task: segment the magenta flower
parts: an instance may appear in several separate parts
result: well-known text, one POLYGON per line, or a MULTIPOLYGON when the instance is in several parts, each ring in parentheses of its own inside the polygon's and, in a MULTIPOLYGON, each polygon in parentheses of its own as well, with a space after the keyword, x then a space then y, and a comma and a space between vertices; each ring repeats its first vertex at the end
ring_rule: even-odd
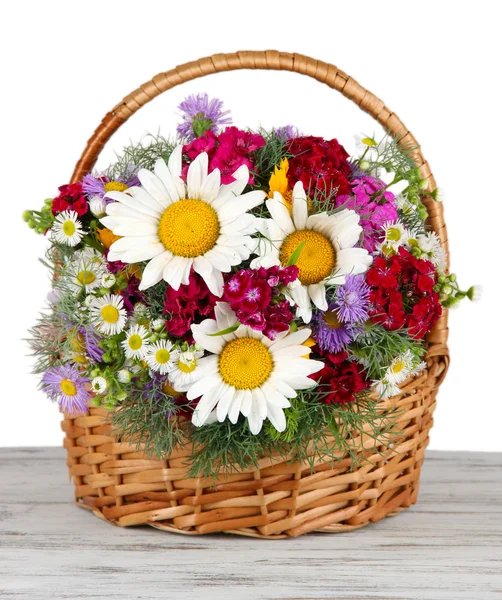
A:
POLYGON ((62 409, 70 414, 88 413, 88 402, 91 398, 91 395, 87 388, 90 379, 82 376, 75 366, 70 364, 62 366, 54 367, 44 373, 41 384, 44 390, 51 399, 58 402, 62 409))
POLYGON ((223 125, 232 123, 231 119, 226 116, 230 114, 230 111, 223 111, 223 102, 216 98, 209 100, 208 94, 189 95, 178 107, 182 112, 183 122, 177 126, 177 131, 179 136, 187 141, 191 141, 199 137, 209 131, 217 133, 219 129, 223 125))

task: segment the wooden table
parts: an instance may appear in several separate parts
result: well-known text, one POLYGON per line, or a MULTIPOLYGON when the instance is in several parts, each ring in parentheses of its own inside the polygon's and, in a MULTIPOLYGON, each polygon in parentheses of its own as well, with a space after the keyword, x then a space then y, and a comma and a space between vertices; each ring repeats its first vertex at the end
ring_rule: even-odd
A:
POLYGON ((196 537, 170 534, 147 527, 123 529, 113 527, 72 504, 73 489, 68 482, 63 450, 54 448, 0 449, 0 597, 11 600, 84 599, 108 600, 151 599, 202 600, 314 599, 489 600, 502 597, 502 454, 428 452, 424 469, 419 503, 409 510, 376 524, 345 534, 312 534, 294 539, 266 541, 227 535, 196 537))

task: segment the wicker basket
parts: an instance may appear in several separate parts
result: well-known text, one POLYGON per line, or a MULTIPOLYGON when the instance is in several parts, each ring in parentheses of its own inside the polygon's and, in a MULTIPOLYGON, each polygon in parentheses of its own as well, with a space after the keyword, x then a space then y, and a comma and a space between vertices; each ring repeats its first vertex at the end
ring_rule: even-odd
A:
MULTIPOLYGON (((278 457, 262 459, 258 467, 232 473, 222 473, 217 479, 189 478, 187 463, 191 446, 177 448, 168 458, 152 460, 130 443, 118 443, 112 434, 107 410, 91 407, 89 416, 65 417, 63 423, 70 475, 74 482, 76 502, 107 521, 120 526, 147 524, 163 530, 189 534, 223 532, 265 538, 296 536, 312 531, 340 532, 358 528, 398 512, 417 501, 420 471, 431 425, 437 390, 448 368, 447 320, 444 314, 428 337, 427 369, 418 377, 404 385, 402 394, 379 404, 383 414, 396 405, 400 408, 396 438, 390 446, 367 435, 357 445, 364 448, 365 460, 355 469, 349 456, 340 455, 338 463, 316 460, 314 473, 309 464, 287 461, 278 457)), ((417 146, 415 139, 395 114, 380 100, 335 66, 300 55, 270 51, 251 51, 211 56, 158 75, 128 96, 107 115, 90 140, 73 174, 72 181, 76 181, 91 170, 100 152, 113 133, 139 108, 161 93, 187 81, 217 72, 240 69, 285 70, 307 75, 337 90, 371 115, 402 144, 417 146)), ((429 212, 429 222, 447 251, 447 241, 442 205, 434 202, 427 196, 422 199, 429 212)), ((419 149, 415 153, 423 178, 428 179, 430 191, 436 187, 433 176, 419 149)))

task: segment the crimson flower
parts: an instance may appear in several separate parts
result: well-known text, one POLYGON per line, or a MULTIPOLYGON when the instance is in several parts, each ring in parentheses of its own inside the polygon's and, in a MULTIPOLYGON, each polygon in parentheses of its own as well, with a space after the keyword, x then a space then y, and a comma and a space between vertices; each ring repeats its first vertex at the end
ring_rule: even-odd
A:
POLYGON ((88 203, 84 194, 81 182, 76 182, 74 183, 61 186, 58 189, 60 193, 53 201, 52 206, 52 213, 56 215, 66 210, 74 210, 79 216, 83 216, 88 210, 88 203))

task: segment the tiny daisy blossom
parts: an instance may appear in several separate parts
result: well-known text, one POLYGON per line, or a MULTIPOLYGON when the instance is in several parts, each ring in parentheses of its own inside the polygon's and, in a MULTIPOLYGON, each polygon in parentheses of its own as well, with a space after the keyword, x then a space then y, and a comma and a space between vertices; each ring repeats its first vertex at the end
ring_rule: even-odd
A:
POLYGON ((377 392, 384 399, 394 396, 402 392, 399 385, 406 381, 409 377, 416 376, 426 368, 426 363, 419 360, 409 349, 406 352, 396 357, 386 370, 382 379, 373 382, 374 387, 377 392))
POLYGON ((102 278, 106 274, 106 270, 103 264, 101 255, 93 249, 86 248, 83 250, 75 252, 67 268, 68 278, 69 285, 77 292, 83 291, 87 294, 100 287, 102 278))
POLYGON ((101 285, 106 288, 111 288, 116 282, 116 278, 114 274, 112 273, 108 273, 104 274, 101 280, 101 285))
POLYGON ((96 298, 91 306, 91 320, 100 333, 107 335, 114 335, 121 332, 124 328, 126 323, 127 315, 126 311, 123 305, 123 299, 120 295, 107 294, 102 297, 96 298))
POLYGON ((436 233, 432 231, 422 234, 421 234, 416 237, 416 241, 421 251, 425 254, 425 258, 431 261, 440 271, 444 271, 446 268, 446 251, 441 245, 440 239, 436 233))
POLYGON ((198 377, 197 367, 198 361, 204 354, 204 350, 192 347, 188 350, 180 353, 174 364, 174 368, 169 375, 169 379, 176 392, 185 392, 198 377))
POLYGON ((83 237, 82 225, 78 218, 77 212, 70 210, 65 210, 58 215, 55 220, 51 230, 54 237, 57 242, 73 247, 78 245, 83 237))
POLYGON ((175 348, 171 342, 167 340, 160 340, 150 345, 145 355, 145 359, 151 369, 154 371, 164 375, 172 371, 179 354, 179 350, 175 348))
POLYGON ((249 178, 248 166, 242 165, 233 174, 235 181, 223 186, 218 168, 208 174, 208 155, 203 151, 189 165, 186 185, 182 179, 182 146, 178 145, 172 153, 167 164, 161 158, 156 162, 154 172, 142 169, 137 173, 142 186, 129 188, 126 192, 109 192, 108 197, 115 201, 107 206, 107 216, 100 221, 116 235, 122 238, 112 243, 107 260, 128 263, 147 262, 141 278, 140 290, 145 290, 163 279, 175 290, 189 283, 189 276, 192 269, 201 276, 212 293, 221 298, 223 290, 223 274, 250 257, 251 235, 256 232, 256 218, 248 212, 263 202, 266 193, 257 190, 242 194, 249 178))
POLYGON ((148 350, 149 345, 148 340, 150 334, 144 326, 136 324, 126 333, 126 338, 122 343, 126 357, 132 359, 132 358, 139 359, 143 358, 148 350))
POLYGON ((384 233, 384 239, 382 243, 385 245, 390 246, 394 249, 396 249, 405 244, 406 244, 408 238, 406 229, 403 223, 399 221, 391 222, 393 221, 388 221, 383 224, 382 229, 384 233))
POLYGON ((88 412, 88 402, 91 398, 91 395, 87 389, 89 383, 89 379, 81 375, 77 368, 73 365, 67 364, 62 366, 54 367, 45 372, 42 378, 42 386, 44 390, 51 399, 57 401, 63 410, 71 414, 85 413, 88 412))
POLYGON ((374 389, 381 399, 387 399, 400 394, 401 390, 397 385, 389 382, 384 379, 373 381, 373 385, 374 389))
POLYGON ((215 319, 207 319, 198 325, 192 325, 193 337, 200 346, 212 354, 199 359, 197 364, 198 378, 187 390, 187 399, 192 400, 200 398, 192 417, 193 424, 199 428, 213 418, 213 410, 221 423, 227 418, 235 425, 240 414, 247 418, 250 430, 254 434, 258 434, 267 418, 278 432, 286 429, 284 409, 290 406, 289 399, 297 396, 297 390, 309 389, 317 384, 308 376, 319 371, 324 365, 321 361, 309 360, 307 356, 311 350, 302 344, 309 338, 311 331, 308 327, 292 333, 281 331, 273 342, 261 332, 239 324, 235 314, 227 303, 217 302, 215 309, 215 319), (231 333, 220 335, 213 335, 230 328, 238 327, 231 333))
POLYGON ((286 266, 295 252, 301 250, 295 263, 299 270, 298 280, 289 286, 289 294, 298 307, 297 314, 308 324, 312 315, 311 301, 320 311, 327 311, 326 286, 345 283, 345 275, 365 273, 373 261, 366 249, 356 247, 362 230, 357 213, 351 210, 344 209, 334 214, 320 213, 309 216, 307 199, 302 182, 297 182, 293 188, 292 209, 291 216, 280 193, 274 192, 274 198, 267 200, 266 204, 272 218, 268 219, 257 219, 257 226, 263 238, 258 241, 254 252, 259 256, 250 263, 253 268, 277 265, 286 266))
POLYGON ((101 376, 99 376, 92 379, 91 385, 92 391, 97 394, 103 394, 106 390, 108 386, 107 387, 107 382, 105 378, 101 376))

